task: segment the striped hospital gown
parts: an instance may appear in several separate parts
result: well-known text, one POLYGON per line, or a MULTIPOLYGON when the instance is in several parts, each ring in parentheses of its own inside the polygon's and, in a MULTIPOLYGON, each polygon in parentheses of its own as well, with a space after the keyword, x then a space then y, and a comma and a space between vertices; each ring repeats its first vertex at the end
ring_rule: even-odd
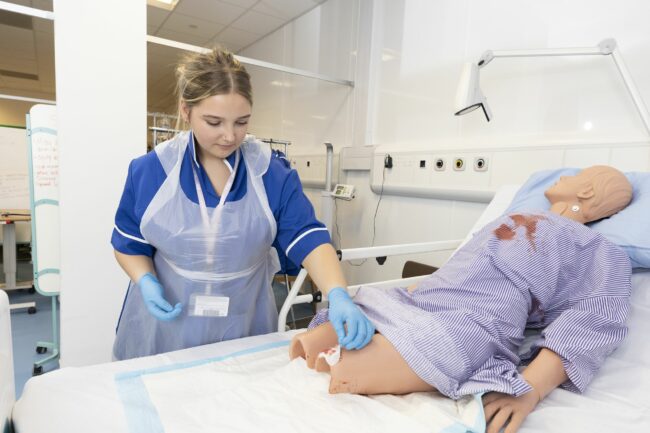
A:
MULTIPOLYGON (((418 376, 449 397, 456 399, 464 395, 493 390, 519 396, 531 389, 517 370, 517 366, 530 359, 544 346, 561 356, 569 380, 562 387, 582 393, 609 354, 620 344, 628 332, 625 323, 628 312, 631 289, 631 265, 625 252, 592 229, 568 219, 548 212, 537 214, 513 214, 500 217, 480 231, 439 270, 421 282, 411 294, 404 287, 385 290, 362 286, 354 299, 382 334, 391 342, 418 376), (543 329, 529 353, 519 354, 525 328, 543 329)), ((327 313, 324 309, 309 326, 314 326, 327 320, 327 313)))

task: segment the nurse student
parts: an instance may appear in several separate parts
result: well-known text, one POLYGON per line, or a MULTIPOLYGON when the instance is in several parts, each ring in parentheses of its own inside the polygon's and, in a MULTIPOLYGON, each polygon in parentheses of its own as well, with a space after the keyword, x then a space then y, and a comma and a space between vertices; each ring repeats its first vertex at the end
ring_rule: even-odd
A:
POLYGON ((315 217, 313 208, 304 194, 297 174, 282 156, 247 133, 253 102, 250 76, 242 65, 227 51, 216 49, 204 54, 191 54, 176 69, 179 115, 190 129, 131 162, 124 191, 116 213, 112 242, 117 260, 131 280, 118 323, 113 351, 116 359, 127 359, 276 331, 277 311, 271 286, 272 278, 280 269, 277 251, 283 252, 294 264, 305 266, 316 285, 328 296, 330 318, 342 345, 350 350, 365 347, 374 333, 373 326, 344 290, 346 283, 326 228, 315 217))

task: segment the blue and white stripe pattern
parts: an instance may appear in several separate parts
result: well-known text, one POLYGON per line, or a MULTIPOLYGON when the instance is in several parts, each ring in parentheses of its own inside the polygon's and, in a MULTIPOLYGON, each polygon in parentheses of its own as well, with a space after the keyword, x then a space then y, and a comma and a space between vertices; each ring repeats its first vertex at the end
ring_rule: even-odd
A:
MULTIPOLYGON (((627 334, 625 321, 628 314, 631 289, 631 268, 629 259, 624 251, 590 228, 549 212, 536 215, 508 215, 500 217, 480 231, 439 270, 421 282, 411 294, 404 287, 386 290, 363 286, 354 298, 375 325, 378 331, 386 336, 418 375, 448 397, 457 399, 465 395, 491 391, 520 395, 532 389, 517 371, 517 366, 531 359, 544 346, 561 356, 569 380, 563 387, 582 393, 609 353, 617 347, 627 334), (525 328, 544 329, 528 354, 519 354, 525 328), (532 231, 515 223, 523 218, 534 222, 532 231), (512 237, 496 236, 498 228, 504 228, 512 237)), ((313 321, 312 326, 327 320, 325 309, 313 321)))

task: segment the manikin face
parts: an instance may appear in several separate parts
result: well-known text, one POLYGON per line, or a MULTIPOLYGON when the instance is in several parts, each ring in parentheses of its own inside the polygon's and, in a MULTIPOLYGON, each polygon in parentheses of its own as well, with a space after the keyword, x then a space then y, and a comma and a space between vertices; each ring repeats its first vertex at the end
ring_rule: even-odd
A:
POLYGON ((545 191, 545 195, 551 204, 551 211, 579 222, 585 223, 611 216, 626 207, 631 201, 633 194, 633 187, 623 173, 613 167, 598 165, 584 169, 574 176, 561 177, 557 183, 545 191))
POLYGON ((246 135, 252 108, 247 99, 236 93, 230 93, 210 96, 191 108, 183 104, 182 108, 183 116, 193 130, 197 146, 196 150, 201 159, 212 158, 225 159, 235 151, 242 143, 246 135))
POLYGON ((552 202, 559 201, 563 201, 567 202, 576 200, 576 196, 581 189, 585 189, 586 185, 585 181, 577 175, 575 176, 561 176, 558 181, 545 192, 546 197, 552 202))
POLYGON ((550 210, 553 212, 582 223, 586 223, 589 219, 585 216, 590 205, 590 200, 594 197, 594 192, 590 182, 583 176, 579 175, 571 176, 563 176, 552 186, 546 190, 545 195, 552 205, 550 210))

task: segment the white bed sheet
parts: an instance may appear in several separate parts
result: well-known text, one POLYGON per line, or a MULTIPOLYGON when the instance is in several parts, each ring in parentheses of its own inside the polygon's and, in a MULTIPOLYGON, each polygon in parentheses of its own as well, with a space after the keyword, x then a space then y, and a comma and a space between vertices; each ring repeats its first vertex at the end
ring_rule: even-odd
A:
MULTIPOLYGON (((65 368, 28 380, 21 398, 14 407, 13 418, 17 433, 66 432, 128 432, 128 423, 115 381, 116 374, 213 358, 271 343, 289 340, 295 331, 278 333, 203 346, 156 356, 79 368, 65 368)), ((618 350, 611 355, 585 393, 580 395, 559 389, 552 392, 527 419, 521 429, 520 433, 555 432, 617 432, 650 433, 650 308, 650 271, 633 274, 632 309, 629 320, 629 335, 618 350)), ((502 188, 471 231, 469 235, 502 213, 517 190, 517 186, 502 188)), ((327 416, 327 407, 319 413, 311 413, 314 425, 337 422, 327 416)), ((394 406, 406 412, 412 410, 412 401, 406 396, 393 399, 394 406)), ((283 431, 313 431, 309 425, 296 425, 288 418, 283 431)), ((263 424, 256 429, 243 431, 267 431, 263 424)), ((215 425, 213 432, 220 429, 215 425)))
POLYGON ((288 342, 298 330, 219 343, 151 357, 78 368, 63 368, 29 380, 13 412, 14 425, 17 433, 46 432, 50 433, 77 432, 116 433, 255 432, 262 431, 271 433, 330 432, 335 424, 337 431, 355 433, 366 430, 383 433, 406 430, 412 433, 481 432, 484 424, 480 398, 469 396, 461 401, 455 402, 436 393, 417 393, 405 396, 386 395, 369 397, 346 394, 328 395, 329 375, 309 369, 301 358, 289 362, 288 342))
POLYGON ((125 414, 123 402, 118 394, 115 378, 117 374, 168 366, 226 355, 261 345, 289 340, 295 331, 290 331, 285 333, 277 333, 218 343, 147 357, 83 367, 68 367, 30 378, 26 383, 21 397, 14 406, 12 417, 16 432, 24 433, 87 432, 128 432, 128 422, 125 414))
MULTIPOLYGON (((156 356, 86 367, 60 369, 29 380, 12 414, 17 433, 66 432, 129 432, 129 425, 115 381, 116 374, 212 358, 271 343, 286 341, 297 331, 291 331, 214 344, 156 356)), ((612 354, 585 393, 581 395, 558 389, 549 395, 528 418, 522 427, 521 433, 554 432, 616 432, 647 433, 650 429, 650 323, 650 272, 633 274, 632 310, 629 320, 630 333, 620 348, 612 354)), ((382 410, 398 410, 408 412, 427 403, 404 396, 389 399, 382 410)), ((302 417, 280 421, 274 417, 272 424, 279 432, 302 431, 305 412, 301 412, 302 417), (303 420, 298 426, 294 423, 299 419, 303 420)), ((314 405, 295 406, 296 413, 307 407, 312 408, 306 413, 319 425, 330 422, 328 409, 324 404, 321 411, 314 410, 314 405)), ((278 400, 278 412, 286 412, 288 402, 278 400)), ((240 431, 271 431, 260 424, 258 429, 245 429, 240 431)), ((303 376, 298 375, 296 381, 304 380, 303 376)), ((294 383, 286 385, 295 387, 301 384, 294 383)))

